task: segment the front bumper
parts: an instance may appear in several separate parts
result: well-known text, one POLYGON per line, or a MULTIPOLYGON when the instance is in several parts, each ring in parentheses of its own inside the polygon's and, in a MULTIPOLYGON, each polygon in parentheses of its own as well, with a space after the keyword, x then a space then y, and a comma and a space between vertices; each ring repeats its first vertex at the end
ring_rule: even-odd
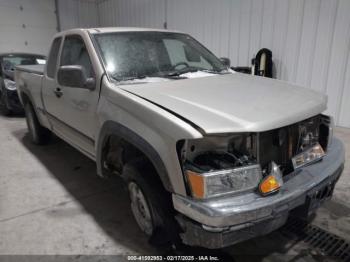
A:
POLYGON ((186 244, 206 247, 209 248, 219 248, 249 239, 257 236, 266 234, 282 226, 286 221, 292 210, 300 210, 307 215, 315 210, 323 200, 329 199, 332 195, 334 186, 340 175, 343 169, 344 157, 345 153, 343 143, 334 137, 332 144, 323 160, 314 164, 302 168, 285 177, 284 185, 278 193, 274 195, 263 197, 256 193, 252 193, 240 196, 236 196, 213 199, 212 200, 200 201, 173 194, 173 201, 175 209, 182 215, 178 215, 177 218, 184 231, 181 235, 182 239, 186 244))

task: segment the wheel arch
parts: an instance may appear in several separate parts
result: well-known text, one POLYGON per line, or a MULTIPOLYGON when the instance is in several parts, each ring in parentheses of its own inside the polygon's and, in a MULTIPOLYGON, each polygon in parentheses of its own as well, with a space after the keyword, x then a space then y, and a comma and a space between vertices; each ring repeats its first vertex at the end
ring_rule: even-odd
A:
POLYGON ((170 181, 169 176, 164 163, 160 156, 153 146, 133 131, 123 125, 113 121, 106 121, 103 125, 101 129, 96 147, 96 155, 97 173, 101 176, 108 176, 108 171, 105 167, 104 164, 106 160, 106 150, 111 137, 117 137, 121 139, 131 146, 137 149, 152 165, 156 171, 165 189, 170 192, 173 192, 173 188, 170 181))

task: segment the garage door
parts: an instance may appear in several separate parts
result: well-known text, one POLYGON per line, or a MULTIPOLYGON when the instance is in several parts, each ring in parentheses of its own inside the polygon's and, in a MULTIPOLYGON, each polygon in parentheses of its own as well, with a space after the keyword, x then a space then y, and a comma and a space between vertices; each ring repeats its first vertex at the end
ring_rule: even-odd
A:
POLYGON ((47 54, 49 45, 52 37, 57 31, 57 21, 55 11, 55 0, 0 0, 0 53, 12 51, 21 52, 30 52, 34 53, 47 54))

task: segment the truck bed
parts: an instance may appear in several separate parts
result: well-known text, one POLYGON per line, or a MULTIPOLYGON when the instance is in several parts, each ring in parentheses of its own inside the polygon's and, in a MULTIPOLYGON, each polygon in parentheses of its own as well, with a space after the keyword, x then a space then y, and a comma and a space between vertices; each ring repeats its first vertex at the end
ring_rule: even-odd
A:
POLYGON ((32 73, 40 75, 43 75, 44 73, 44 69, 45 65, 43 64, 41 65, 22 65, 16 66, 16 70, 32 73))
POLYGON ((15 79, 17 88, 17 92, 18 92, 21 98, 23 93, 31 98, 31 102, 35 105, 35 109, 37 110, 37 116, 44 125, 47 121, 43 114, 44 106, 41 97, 42 87, 42 83, 44 75, 44 65, 23 65, 15 67, 15 79))

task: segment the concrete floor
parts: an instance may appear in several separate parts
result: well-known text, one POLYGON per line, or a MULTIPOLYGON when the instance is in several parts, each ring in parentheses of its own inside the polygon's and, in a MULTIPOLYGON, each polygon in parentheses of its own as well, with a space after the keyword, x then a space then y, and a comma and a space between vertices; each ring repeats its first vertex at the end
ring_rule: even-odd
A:
MULTIPOLYGON (((111 181, 102 180, 96 176, 94 163, 90 160, 61 140, 57 139, 47 146, 38 146, 32 145, 27 134, 27 130, 24 119, 20 117, 0 117, 0 255, 23 254, 93 255, 162 254, 163 251, 150 246, 142 233, 138 228, 129 209, 127 193, 120 181, 115 180, 111 181)), ((256 254, 256 261, 299 261, 304 257, 308 261, 312 261, 312 251, 304 244, 287 239, 277 231, 267 236, 248 241, 223 250, 224 254, 236 261, 243 261, 246 254, 256 254)), ((313 223, 350 241, 350 165, 349 157, 350 147, 350 129, 338 128, 334 134, 344 141, 348 152, 345 170, 336 188, 333 199, 319 210, 313 223)))

